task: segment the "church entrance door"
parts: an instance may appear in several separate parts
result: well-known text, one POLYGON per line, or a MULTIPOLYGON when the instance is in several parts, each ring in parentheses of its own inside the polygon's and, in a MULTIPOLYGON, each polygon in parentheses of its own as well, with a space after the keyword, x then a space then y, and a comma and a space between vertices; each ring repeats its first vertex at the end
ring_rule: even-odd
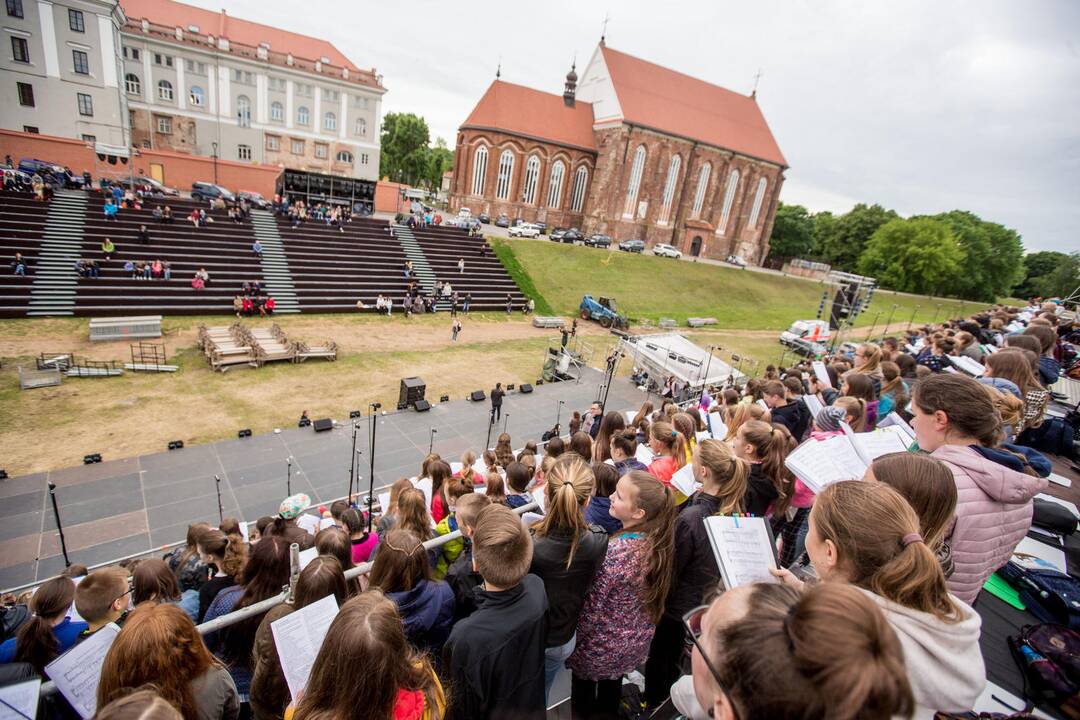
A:
POLYGON ((701 236, 695 236, 692 241, 690 249, 690 254, 696 257, 700 255, 702 247, 702 240, 701 236))

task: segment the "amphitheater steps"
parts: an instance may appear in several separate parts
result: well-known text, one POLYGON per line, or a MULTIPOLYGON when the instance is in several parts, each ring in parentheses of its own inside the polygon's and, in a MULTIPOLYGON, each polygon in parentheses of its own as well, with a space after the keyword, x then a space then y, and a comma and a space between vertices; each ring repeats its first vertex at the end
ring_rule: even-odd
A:
POLYGON ((267 211, 252 209, 250 217, 255 236, 262 245, 261 267, 268 291, 276 302, 276 314, 290 314, 302 312, 300 306, 284 249, 274 215, 267 211))
MULTIPOLYGON (((434 292, 436 281, 436 275, 414 234, 408 226, 395 224, 394 229, 394 235, 398 240, 407 258, 412 261, 414 270, 425 295, 434 292)), ((438 299, 436 303, 437 310, 442 311, 451 309, 449 300, 438 299)))
POLYGON ((74 316, 76 288, 78 275, 74 267, 81 254, 83 231, 86 215, 87 201, 86 192, 61 190, 55 193, 49 207, 27 312, 27 316, 74 316))

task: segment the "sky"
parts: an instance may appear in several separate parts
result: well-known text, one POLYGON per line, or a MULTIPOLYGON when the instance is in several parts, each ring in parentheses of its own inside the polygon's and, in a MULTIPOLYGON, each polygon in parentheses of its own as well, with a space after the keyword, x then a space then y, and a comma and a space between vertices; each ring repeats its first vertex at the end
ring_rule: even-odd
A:
POLYGON ((906 216, 962 209, 1018 230, 1028 250, 1080 251, 1080 3, 1073 0, 845 0, 782 0, 677 2, 554 0, 543 2, 393 2, 306 0, 301 5, 281 0, 188 0, 191 4, 330 40, 359 67, 375 67, 385 78, 384 112, 416 112, 427 120, 433 140, 440 136, 453 148, 457 130, 501 67, 504 80, 559 94, 571 60, 583 67, 594 52, 607 16, 606 43, 611 47, 745 94, 751 91, 759 71, 758 102, 789 164, 782 201, 842 213, 858 202, 879 203, 906 216))

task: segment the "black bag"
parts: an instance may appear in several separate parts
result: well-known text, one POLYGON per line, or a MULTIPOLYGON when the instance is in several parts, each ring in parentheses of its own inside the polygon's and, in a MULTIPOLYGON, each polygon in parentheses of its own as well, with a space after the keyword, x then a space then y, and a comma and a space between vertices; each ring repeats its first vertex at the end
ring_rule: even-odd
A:
POLYGON ((1077 530, 1078 522, 1076 516, 1067 508, 1055 503, 1038 498, 1034 498, 1033 503, 1034 508, 1032 521, 1034 525, 1059 535, 1071 535, 1077 530))
POLYGON ((14 605, 10 607, 4 608, 0 614, 0 643, 15 636, 21 626, 31 617, 31 613, 26 605, 14 605))
MULTIPOLYGON (((1078 430, 1076 426, 1060 418, 1047 417, 1039 427, 1026 429, 1017 439, 1016 444, 1075 460, 1076 459, 1075 443, 1078 430)), ((1069 415, 1076 415, 1073 411, 1069 415)))
POLYGON ((1080 581, 1068 575, 1052 569, 1026 569, 1011 560, 997 572, 1018 590, 1021 600, 1029 611, 1044 623, 1053 623, 1074 629, 1080 629, 1080 581))

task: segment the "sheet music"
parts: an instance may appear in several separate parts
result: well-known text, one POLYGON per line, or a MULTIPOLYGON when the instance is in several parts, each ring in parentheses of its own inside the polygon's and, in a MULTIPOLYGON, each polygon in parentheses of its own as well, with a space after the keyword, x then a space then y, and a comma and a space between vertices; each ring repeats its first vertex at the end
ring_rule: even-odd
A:
POLYGON ((865 459, 869 459, 868 465, 875 459, 887 454, 899 452, 906 452, 907 446, 896 432, 891 432, 884 430, 878 430, 868 433, 862 433, 855 435, 853 439, 856 445, 862 452, 860 456, 865 459))
POLYGON ((248 523, 240 519, 239 525, 240 531, 244 543, 250 543, 249 528, 248 523))
POLYGON ((544 486, 536 489, 531 492, 532 497, 537 503, 541 512, 542 513, 546 512, 546 499, 544 486))
POLYGON ((711 427, 712 433, 712 438, 720 440, 724 440, 728 433, 728 428, 724 422, 720 413, 715 412, 708 415, 709 426, 711 427))
POLYGON ((707 439, 712 439, 712 435, 707 431, 700 431, 695 433, 695 440, 699 441, 707 439))
POLYGON ((637 413, 636 411, 624 411, 624 414, 628 428, 632 424, 635 417, 636 417, 637 413))
POLYGON ((822 410, 824 406, 817 396, 812 394, 802 396, 802 398, 810 411, 812 418, 816 418, 819 412, 822 410))
POLYGON ((425 478, 421 480, 413 480, 412 483, 414 487, 421 490, 425 496, 426 507, 431 508, 433 489, 433 482, 431 478, 425 478))
POLYGON ((336 598, 332 594, 279 619, 270 624, 283 672, 294 703, 298 702, 298 695, 305 687, 315 660, 324 638, 338 610, 336 598))
POLYGON ((949 356, 950 362, 974 377, 981 377, 985 372, 985 367, 978 362, 966 356, 949 356))
POLYGON ((862 462, 848 438, 842 435, 832 437, 822 441, 808 440, 790 453, 785 461, 785 466, 790 470, 816 495, 829 485, 839 481, 860 479, 866 471, 866 464, 862 462))
POLYGON ((474 463, 472 467, 474 472, 481 478, 486 478, 487 468, 485 464, 482 455, 474 463))
POLYGON ((296 525, 313 535, 317 534, 319 527, 319 518, 314 515, 307 513, 301 513, 296 519, 296 525))
POLYGON ((1025 536, 1018 544, 1012 554, 1011 561, 1028 569, 1051 568, 1063 573, 1068 573, 1066 556, 1063 550, 1025 536))
POLYGON ((676 488, 684 495, 688 497, 701 488, 701 484, 696 482, 693 472, 693 464, 685 466, 672 475, 671 480, 672 486, 676 488))
MULTIPOLYGON (((74 622, 84 622, 76 607, 74 600, 68 610, 66 616, 70 618, 74 622)), ((79 583, 87 576, 83 575, 72 579, 77 589, 79 583)), ((36 592, 36 587, 33 591, 36 592)))
POLYGON ((40 687, 42 682, 38 677, 34 679, 0 688, 0 698, 5 704, 0 704, 0 720, 34 720, 37 713, 40 687))
POLYGON ((760 399, 756 401, 762 408, 768 411, 770 409, 766 402, 762 399, 760 399))
POLYGON ((769 534, 764 517, 709 516, 704 522, 721 575, 727 589, 755 582, 777 582, 769 572, 770 568, 776 568, 775 546, 769 534))
POLYGON ((839 470, 841 480, 858 480, 862 478, 869 464, 862 459, 849 439, 845 436, 836 436, 825 440, 826 450, 832 457, 833 461, 839 470))
POLYGON ((390 505, 390 499, 391 495, 389 491, 385 493, 379 493, 377 497, 379 504, 381 513, 384 514, 387 512, 390 505))
POLYGON ((44 667, 46 673, 63 695, 84 720, 88 720, 93 717, 96 711, 97 691, 102 664, 108 651, 120 630, 116 623, 110 623, 44 667))
POLYGON ((825 363, 822 361, 814 361, 812 365, 815 375, 822 384, 829 388, 833 388, 831 381, 827 372, 825 363))
POLYGON ((317 548, 313 547, 306 550, 300 551, 298 555, 299 564, 301 571, 314 559, 318 556, 318 552, 317 548))
POLYGON ((649 447, 644 443, 639 443, 635 453, 635 457, 638 461, 647 466, 652 463, 655 458, 655 456, 649 447))
POLYGON ((461 462, 451 462, 449 464, 452 474, 458 474, 462 470, 464 466, 461 462))

